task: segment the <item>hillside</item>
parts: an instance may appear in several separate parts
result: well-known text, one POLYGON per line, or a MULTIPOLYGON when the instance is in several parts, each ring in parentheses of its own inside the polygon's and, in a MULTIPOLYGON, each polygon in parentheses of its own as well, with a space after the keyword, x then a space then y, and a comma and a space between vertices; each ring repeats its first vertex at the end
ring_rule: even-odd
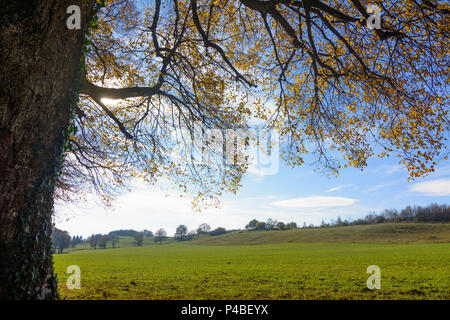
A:
POLYGON ((277 230, 271 231, 236 231, 217 236, 203 236, 188 243, 199 245, 250 245, 280 243, 317 242, 384 243, 429 243, 450 242, 450 223, 384 223, 380 224, 338 227, 322 228, 310 228, 281 231, 277 230))
POLYGON ((87 244, 69 252, 54 255, 55 271, 58 275, 59 293, 65 299, 161 299, 165 300, 184 299, 189 300, 198 299, 241 300, 264 299, 427 299, 449 299, 448 282, 448 265, 450 250, 450 223, 388 223, 384 224, 326 228, 299 229, 284 231, 237 231, 219 236, 203 235, 192 241, 166 243, 159 245, 148 238, 140 248, 134 245, 132 237, 120 237, 120 248, 91 250, 87 244), (369 264, 382 267, 382 290, 367 290, 367 270, 369 264), (81 289, 72 290, 66 286, 69 275, 66 268, 72 265, 78 265, 82 271, 81 289))
MULTIPOLYGON (((450 242, 450 223, 383 223, 379 224, 340 227, 318 228, 305 228, 281 231, 280 230, 264 231, 235 231, 217 236, 203 235, 191 241, 181 242, 186 244, 205 245, 248 245, 290 243, 335 242, 358 243, 437 243, 450 242)), ((116 248, 136 247, 133 237, 121 236, 116 248)), ((63 249, 65 253, 82 250, 91 250, 89 243, 84 243, 72 248, 63 249)), ((154 242, 152 237, 148 238, 146 237, 143 242, 143 246, 155 245, 159 247, 159 244, 154 242)), ((168 238, 163 244, 174 243, 173 238, 168 238)), ((107 243, 107 250, 112 248, 111 242, 107 243)), ((98 247, 97 250, 105 250, 98 247)))

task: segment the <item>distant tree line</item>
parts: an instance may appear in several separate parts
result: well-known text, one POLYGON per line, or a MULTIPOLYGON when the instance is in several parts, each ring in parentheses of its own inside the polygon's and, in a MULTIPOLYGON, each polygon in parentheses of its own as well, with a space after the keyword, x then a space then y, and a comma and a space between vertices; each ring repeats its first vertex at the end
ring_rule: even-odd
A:
POLYGON ((73 249, 74 247, 75 249, 76 245, 83 243, 83 239, 82 236, 73 236, 71 240, 71 245, 73 249))
MULTIPOLYGON (((407 222, 446 222, 450 221, 450 206, 445 204, 441 205, 435 204, 431 204, 425 207, 417 206, 408 206, 399 211, 396 209, 385 209, 381 214, 370 213, 363 218, 361 218, 354 220, 347 219, 343 220, 339 216, 337 219, 327 223, 323 220, 319 227, 312 224, 307 225, 304 221, 302 228, 329 227, 371 224, 384 223, 407 222)), ((285 230, 299 228, 295 222, 285 223, 270 219, 266 221, 259 221, 253 218, 245 227, 245 229, 250 231, 265 230, 285 230)))
POLYGON ((435 204, 431 204, 425 207, 417 206, 408 206, 399 212, 394 209, 389 210, 385 210, 382 214, 386 221, 387 222, 401 222, 405 221, 424 222, 439 222, 450 221, 450 206, 445 204, 441 205, 435 204))
POLYGON ((215 236, 223 234, 224 234, 228 231, 225 228, 219 227, 215 229, 210 232, 211 237, 212 236, 215 236))
POLYGON ((245 229, 250 231, 265 230, 284 230, 294 229, 298 228, 296 222, 292 222, 286 223, 280 221, 274 220, 269 218, 267 221, 259 221, 255 219, 251 220, 245 227, 245 229))
POLYGON ((91 248, 96 249, 99 247, 105 249, 110 238, 110 236, 105 234, 106 235, 98 234, 94 234, 89 237, 88 238, 87 240, 91 248))
POLYGON ((81 243, 83 243, 83 239, 82 236, 73 236, 71 239, 69 232, 61 230, 55 227, 53 227, 52 236, 52 241, 53 249, 54 253, 63 253, 63 250, 70 247, 75 248, 75 246, 81 243))
POLYGON ((143 233, 144 236, 148 237, 152 237, 153 235, 154 234, 150 231, 146 229, 145 229, 142 231, 137 231, 133 229, 122 229, 118 230, 115 230, 108 233, 109 236, 117 235, 118 236, 129 236, 133 237, 137 234, 139 233, 143 233))
MULTIPOLYGON (((57 253, 62 253, 64 249, 70 247, 75 248, 80 244, 86 243, 93 249, 101 248, 106 249, 110 243, 112 248, 114 248, 118 245, 121 237, 133 237, 136 246, 142 246, 145 238, 153 238, 154 242, 162 244, 164 242, 168 239, 167 232, 162 228, 153 233, 152 231, 145 229, 142 231, 137 231, 133 229, 123 229, 111 231, 107 234, 93 234, 86 239, 84 239, 80 236, 75 236, 71 237, 67 231, 60 230, 54 227, 52 236, 54 252, 57 253)), ((173 238, 178 241, 185 241, 192 240, 195 236, 203 234, 209 234, 214 236, 226 233, 227 229, 219 227, 213 231, 207 223, 201 223, 198 228, 189 232, 187 227, 184 225, 179 225, 173 238)))
POLYGON ((384 223, 409 222, 446 222, 450 221, 450 206, 445 204, 441 205, 435 204, 431 204, 425 207, 417 206, 408 206, 399 211, 395 209, 385 209, 381 214, 371 213, 362 218, 354 220, 342 220, 339 216, 336 221, 332 221, 329 223, 322 222, 321 227, 341 226, 371 224, 384 223))
POLYGON ((107 234, 93 234, 86 239, 83 239, 82 236, 75 236, 71 238, 68 232, 64 231, 54 228, 53 235, 53 247, 55 252, 63 253, 61 251, 70 246, 75 249, 77 245, 84 243, 88 243, 90 247, 94 249, 100 248, 107 249, 109 242, 114 249, 119 244, 121 236, 133 237, 137 246, 141 246, 145 237, 153 237, 153 233, 149 230, 145 229, 141 232, 131 229, 118 230, 112 231, 107 234))
POLYGON ((178 226, 174 235, 174 239, 177 241, 188 241, 193 239, 198 236, 208 234, 212 236, 215 236, 227 233, 228 232, 225 228, 221 227, 219 227, 213 230, 212 229, 210 225, 206 223, 203 223, 198 226, 198 228, 190 231, 189 232, 187 226, 183 225, 182 224, 178 226))

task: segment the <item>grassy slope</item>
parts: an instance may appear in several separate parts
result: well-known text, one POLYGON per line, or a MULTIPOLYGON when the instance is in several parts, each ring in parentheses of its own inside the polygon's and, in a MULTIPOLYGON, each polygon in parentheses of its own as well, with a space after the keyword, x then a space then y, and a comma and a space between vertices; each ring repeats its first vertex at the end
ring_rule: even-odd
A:
POLYGON ((236 232, 214 237, 205 236, 190 242, 156 245, 149 238, 141 248, 134 245, 131 237, 122 237, 119 248, 90 250, 86 248, 61 255, 54 255, 56 271, 59 279, 61 297, 69 299, 450 299, 448 268, 450 261, 450 224, 408 224, 387 224, 317 229, 302 229, 286 231, 236 232), (381 267, 382 289, 373 291, 366 288, 366 267, 373 264, 381 267), (81 290, 68 290, 65 284, 68 276, 65 272, 67 267, 74 264, 81 268, 81 290), (209 245, 216 245, 213 250, 209 245))
POLYGON ((218 236, 203 236, 190 242, 191 244, 204 245, 247 245, 281 243, 316 242, 384 243, 435 243, 450 242, 450 223, 383 223, 383 224, 325 228, 298 229, 282 231, 236 231, 218 236))

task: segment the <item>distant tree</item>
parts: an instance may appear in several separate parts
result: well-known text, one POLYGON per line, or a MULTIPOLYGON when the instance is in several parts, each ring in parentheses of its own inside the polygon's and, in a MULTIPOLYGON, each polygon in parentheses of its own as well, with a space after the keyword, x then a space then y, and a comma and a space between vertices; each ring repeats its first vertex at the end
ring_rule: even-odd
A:
POLYGON ((52 235, 53 245, 54 251, 59 253, 62 254, 64 249, 69 247, 71 243, 71 238, 68 232, 66 231, 61 230, 55 227, 54 226, 52 235))
POLYGON ((209 233, 211 231, 211 227, 206 223, 202 223, 197 229, 197 233, 200 234, 209 233))
POLYGON ((98 238, 98 246, 101 248, 106 249, 107 244, 110 239, 108 235, 103 235, 98 238))
POLYGON ((271 230, 275 229, 278 222, 279 221, 274 220, 269 218, 266 223, 266 229, 271 230))
POLYGON ((90 247, 96 249, 96 248, 98 244, 96 239, 91 236, 88 240, 90 247))
POLYGON ((176 232, 174 236, 174 237, 177 241, 181 241, 186 240, 186 237, 188 233, 188 229, 187 226, 181 224, 177 227, 176 232))
POLYGON ((219 235, 224 234, 226 233, 226 229, 221 227, 219 227, 214 230, 210 232, 211 237, 212 236, 216 236, 219 235))
POLYGON ((266 230, 266 222, 258 222, 255 228, 255 230, 266 230))
POLYGON ((134 239, 136 243, 137 246, 142 246, 144 238, 144 233, 137 233, 134 237, 134 239))
POLYGON ((279 222, 276 224, 276 228, 280 230, 286 230, 287 228, 286 224, 283 222, 279 222))
POLYGON ((387 219, 385 220, 390 220, 392 222, 397 222, 399 221, 398 217, 399 217, 398 211, 395 209, 387 209, 381 214, 387 219))
POLYGON ((371 224, 375 218, 376 217, 376 213, 375 212, 371 212, 367 215, 366 215, 364 219, 366 224, 371 224))
POLYGON ((400 215, 402 220, 406 221, 410 220, 413 216, 413 211, 411 207, 409 205, 401 211, 400 215))
POLYGON ((351 223, 354 225, 361 225, 366 223, 365 220, 360 218, 361 219, 357 219, 351 223))
POLYGON ((115 248, 116 244, 119 243, 120 239, 121 238, 117 235, 112 235, 114 236, 111 236, 112 247, 115 248))
MULTIPOLYGON (((385 222, 385 217, 381 216, 377 216, 370 222, 374 224, 381 223, 385 222)), ((345 224, 344 222, 343 225, 345 224)))
POLYGON ((100 234, 92 234, 88 239, 88 241, 91 247, 92 248, 96 249, 99 243, 100 239, 102 235, 100 234))
POLYGON ((162 228, 158 230, 157 230, 154 236, 154 240, 155 242, 159 242, 161 244, 167 237, 167 232, 162 228))
POLYGON ((327 223, 322 219, 320 226, 321 228, 328 227, 331 225, 327 223))
POLYGON ((297 227, 297 223, 295 222, 291 222, 287 223, 286 227, 289 229, 296 229, 297 227))
POLYGON ((302 228, 307 228, 306 222, 304 222, 302 228))
POLYGON ((255 230, 257 225, 258 225, 259 221, 255 219, 251 220, 245 227, 245 229, 250 230, 255 230))
POLYGON ((83 236, 73 236, 71 242, 72 248, 73 248, 77 247, 75 246, 83 242, 82 237, 83 236))
POLYGON ((145 238, 146 237, 153 237, 153 232, 149 230, 145 229, 142 231, 142 232, 145 238))

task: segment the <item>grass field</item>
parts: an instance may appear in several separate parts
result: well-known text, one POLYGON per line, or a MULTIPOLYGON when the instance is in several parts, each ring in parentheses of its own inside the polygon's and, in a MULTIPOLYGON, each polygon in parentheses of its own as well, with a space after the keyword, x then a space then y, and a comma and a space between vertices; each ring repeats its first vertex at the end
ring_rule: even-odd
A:
POLYGON ((69 299, 450 299, 450 245, 449 238, 450 224, 388 224, 382 225, 284 231, 235 232, 215 237, 204 237, 191 242, 147 245, 133 248, 131 239, 121 239, 121 248, 89 250, 85 249, 54 256, 55 267, 59 280, 61 297, 69 299), (81 268, 81 289, 69 290, 66 286, 66 267, 75 264, 81 268), (370 275, 365 271, 369 265, 378 265, 381 270, 381 290, 368 290, 365 283, 370 275))

